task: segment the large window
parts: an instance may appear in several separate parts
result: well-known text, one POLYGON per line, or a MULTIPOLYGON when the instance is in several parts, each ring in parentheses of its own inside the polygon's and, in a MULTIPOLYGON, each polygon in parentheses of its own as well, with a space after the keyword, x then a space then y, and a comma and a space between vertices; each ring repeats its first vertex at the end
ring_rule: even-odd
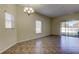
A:
POLYGON ((5 28, 13 28, 14 26, 14 16, 11 14, 7 12, 5 12, 5 28))
POLYGON ((70 21, 66 21, 61 23, 61 34, 73 36, 75 36, 79 35, 79 21, 77 20, 72 20, 70 21))
POLYGON ((40 20, 36 20, 36 33, 42 33, 42 22, 40 20))

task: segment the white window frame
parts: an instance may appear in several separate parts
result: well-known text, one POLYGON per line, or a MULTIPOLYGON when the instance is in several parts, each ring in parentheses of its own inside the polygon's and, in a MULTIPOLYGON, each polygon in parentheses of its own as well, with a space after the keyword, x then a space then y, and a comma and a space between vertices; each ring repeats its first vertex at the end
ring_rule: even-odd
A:
POLYGON ((9 29, 14 28, 14 15, 13 15, 10 13, 5 11, 4 16, 5 14, 5 28, 11 28, 9 29))
POLYGON ((36 33, 39 34, 37 33, 42 33, 42 21, 38 20, 37 19, 35 24, 36 26, 35 30, 36 28, 36 33))

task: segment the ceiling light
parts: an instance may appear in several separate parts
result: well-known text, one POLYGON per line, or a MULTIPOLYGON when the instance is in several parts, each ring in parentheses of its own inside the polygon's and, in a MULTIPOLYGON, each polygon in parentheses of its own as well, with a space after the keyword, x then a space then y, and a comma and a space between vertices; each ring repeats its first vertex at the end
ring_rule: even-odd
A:
POLYGON ((24 12, 26 15, 27 16, 28 16, 33 13, 34 13, 34 12, 33 8, 29 7, 24 7, 24 12))

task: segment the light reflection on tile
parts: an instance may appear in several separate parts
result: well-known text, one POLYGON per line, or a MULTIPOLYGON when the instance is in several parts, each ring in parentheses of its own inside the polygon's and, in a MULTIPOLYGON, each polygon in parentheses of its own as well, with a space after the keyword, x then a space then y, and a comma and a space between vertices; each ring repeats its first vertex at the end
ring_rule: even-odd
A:
POLYGON ((79 38, 75 37, 62 36, 61 37, 61 50, 66 53, 79 53, 79 38))

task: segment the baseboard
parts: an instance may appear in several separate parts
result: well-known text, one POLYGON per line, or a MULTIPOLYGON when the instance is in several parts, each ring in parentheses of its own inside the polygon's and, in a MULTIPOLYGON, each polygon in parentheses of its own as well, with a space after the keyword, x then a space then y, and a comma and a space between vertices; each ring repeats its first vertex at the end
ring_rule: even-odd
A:
POLYGON ((18 43, 31 40, 36 39, 43 38, 49 36, 50 36, 52 35, 47 35, 47 36, 43 36, 36 38, 31 38, 23 40, 16 42, 18 43))
POLYGON ((24 40, 18 41, 17 43, 23 42, 26 41, 33 40, 31 39, 26 39, 24 40))
POLYGON ((17 42, 13 43, 12 45, 10 45, 1 51, 0 50, 0 54, 1 54, 8 49, 15 45, 17 42))

